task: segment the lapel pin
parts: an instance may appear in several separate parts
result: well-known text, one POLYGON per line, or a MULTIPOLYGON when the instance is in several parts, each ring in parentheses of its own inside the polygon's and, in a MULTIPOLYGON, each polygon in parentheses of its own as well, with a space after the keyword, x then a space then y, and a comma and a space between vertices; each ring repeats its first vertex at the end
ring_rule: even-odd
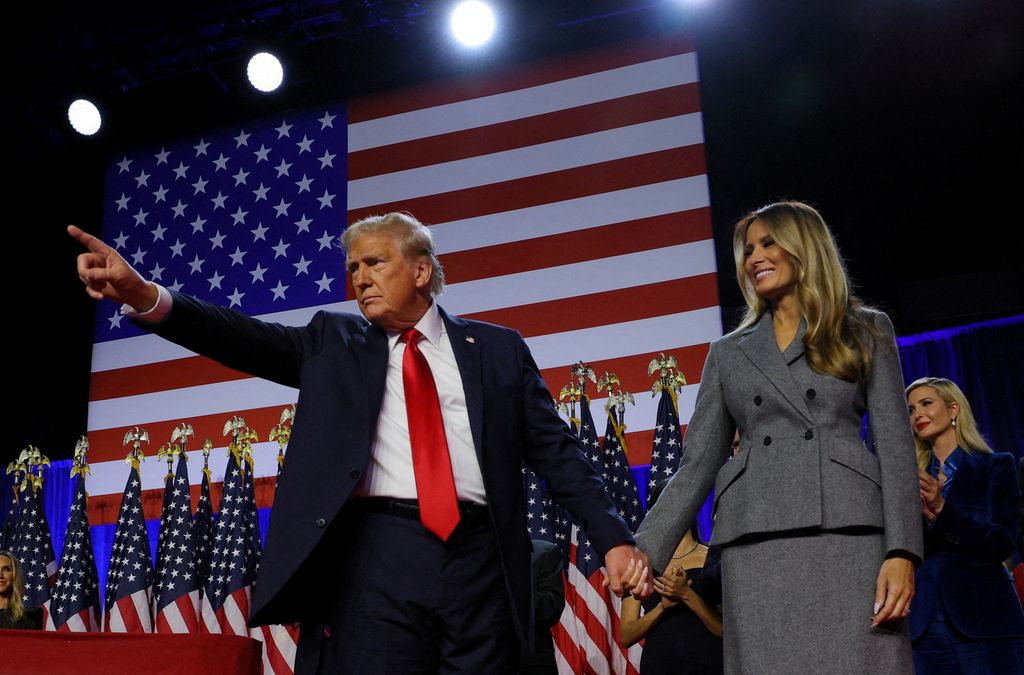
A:
POLYGON ((465 340, 469 343, 474 344, 475 344, 475 338, 471 336, 466 336, 465 340))

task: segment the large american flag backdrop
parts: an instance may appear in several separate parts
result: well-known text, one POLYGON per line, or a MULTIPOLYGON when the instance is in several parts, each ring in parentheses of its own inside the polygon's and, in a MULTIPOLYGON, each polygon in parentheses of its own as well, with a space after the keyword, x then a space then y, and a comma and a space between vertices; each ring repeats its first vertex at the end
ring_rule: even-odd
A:
MULTIPOLYGON (((109 167, 102 235, 146 276, 172 288, 273 321, 302 326, 320 309, 357 312, 336 239, 347 223, 366 215, 405 209, 432 226, 450 286, 438 302, 452 313, 517 328, 525 337, 551 389, 558 391, 578 359, 618 374, 623 389, 637 395, 626 435, 632 465, 649 463, 657 409, 646 365, 661 352, 674 353, 690 383, 679 397, 681 423, 688 421, 709 342, 721 334, 695 53, 688 39, 679 38, 577 54, 468 81, 426 86, 284 115, 124 154, 109 167)), ((111 303, 98 305, 88 422, 92 471, 88 481, 90 522, 97 528, 115 523, 126 471, 122 438, 136 424, 148 430, 155 450, 181 421, 193 424, 197 448, 209 437, 217 447, 211 455, 213 502, 218 503, 226 457, 222 426, 231 415, 240 414, 261 436, 255 447, 256 500, 262 510, 272 505, 277 446, 266 435, 298 393, 219 365, 135 328, 111 303)), ((145 518, 159 519, 164 473, 163 463, 152 459, 141 466, 145 518)), ((203 461, 201 451, 188 452, 193 507, 198 500, 203 461)), ((592 401, 593 418, 605 419, 603 397, 592 401)), ((99 547, 97 560, 102 578, 110 552, 99 547)))

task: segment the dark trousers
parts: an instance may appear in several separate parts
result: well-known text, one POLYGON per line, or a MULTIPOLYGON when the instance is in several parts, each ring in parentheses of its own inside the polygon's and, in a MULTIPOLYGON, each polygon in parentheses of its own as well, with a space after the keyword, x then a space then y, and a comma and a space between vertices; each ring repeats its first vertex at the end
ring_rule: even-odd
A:
POLYGON ((500 565, 496 534, 488 518, 464 518, 446 543, 424 529, 418 520, 362 508, 358 499, 343 510, 341 527, 331 527, 336 536, 336 573, 330 574, 335 587, 323 591, 332 594, 327 624, 303 625, 296 662, 296 673, 351 673, 357 675, 451 673, 517 673, 520 645, 515 632, 510 602, 500 565))

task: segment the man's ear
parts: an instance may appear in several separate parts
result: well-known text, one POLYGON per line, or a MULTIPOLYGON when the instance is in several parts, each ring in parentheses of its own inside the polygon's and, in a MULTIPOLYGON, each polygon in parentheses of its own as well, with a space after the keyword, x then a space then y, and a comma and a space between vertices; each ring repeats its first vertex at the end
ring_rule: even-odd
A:
POLYGON ((416 263, 416 267, 415 284, 418 289, 429 288, 432 278, 433 272, 433 268, 429 259, 425 257, 420 257, 416 263))

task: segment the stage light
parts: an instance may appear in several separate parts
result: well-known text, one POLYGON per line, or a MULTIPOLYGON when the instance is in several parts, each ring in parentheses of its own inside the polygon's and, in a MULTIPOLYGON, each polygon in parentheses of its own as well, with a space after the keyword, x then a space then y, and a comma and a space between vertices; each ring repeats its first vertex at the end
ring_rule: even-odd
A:
POLYGON ((260 52, 251 57, 247 66, 247 76, 253 87, 262 92, 270 92, 276 90, 281 84, 283 80, 283 66, 277 57, 267 52, 260 52))
POLYGON ((102 121, 100 113, 97 107, 91 102, 85 99, 77 99, 71 103, 68 109, 68 120, 74 130, 83 135, 90 136, 98 132, 101 126, 102 121))
POLYGON ((457 40, 466 46, 478 46, 488 41, 494 32, 495 24, 495 18, 490 6, 477 0, 468 0, 457 5, 451 14, 450 25, 452 31, 457 40))

